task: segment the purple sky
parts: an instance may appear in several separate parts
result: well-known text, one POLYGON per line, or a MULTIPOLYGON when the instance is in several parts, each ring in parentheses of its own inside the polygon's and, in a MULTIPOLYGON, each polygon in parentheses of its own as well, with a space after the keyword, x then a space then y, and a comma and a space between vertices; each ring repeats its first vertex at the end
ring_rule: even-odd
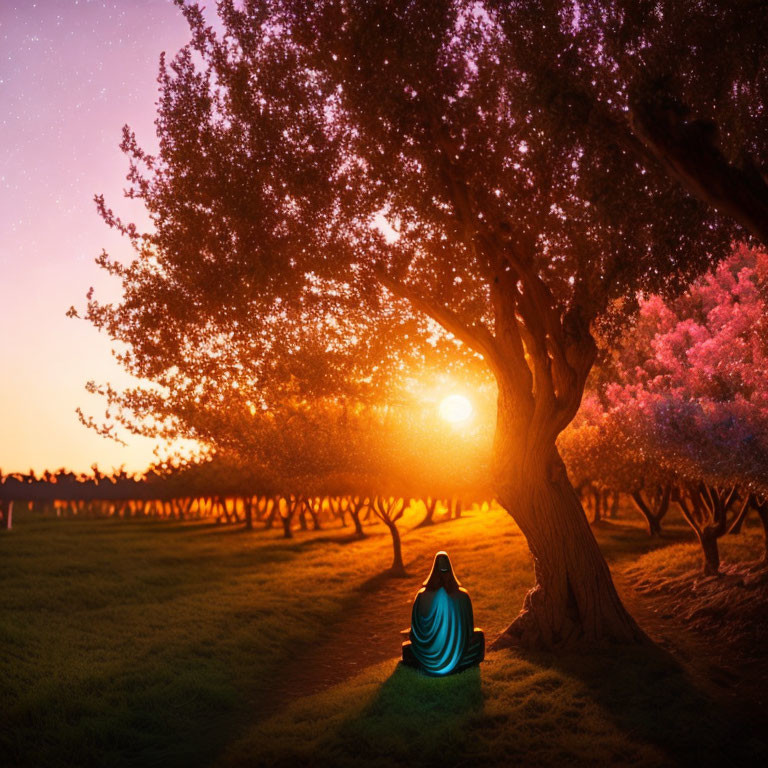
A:
POLYGON ((105 469, 125 463, 129 470, 143 468, 153 455, 150 441, 134 439, 128 449, 98 436, 79 424, 74 409, 79 405, 98 418, 105 406, 83 391, 83 384, 89 379, 126 382, 111 357, 108 339, 83 322, 64 317, 69 305, 83 306, 85 293, 92 284, 103 298, 110 284, 92 261, 103 247, 115 255, 128 253, 125 246, 98 218, 91 197, 103 191, 110 205, 128 218, 136 211, 120 198, 127 166, 118 146, 122 124, 130 123, 145 147, 154 148, 153 126, 157 65, 161 50, 172 54, 188 40, 185 22, 170 0, 0 0, 0 467, 5 471, 67 467, 82 471, 96 461, 105 469))

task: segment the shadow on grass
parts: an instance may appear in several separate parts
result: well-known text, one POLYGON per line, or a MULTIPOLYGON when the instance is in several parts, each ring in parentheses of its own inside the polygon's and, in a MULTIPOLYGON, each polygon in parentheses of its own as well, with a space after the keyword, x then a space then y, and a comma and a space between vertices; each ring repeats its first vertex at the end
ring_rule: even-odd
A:
POLYGON ((678 526, 666 528, 660 537, 650 537, 645 529, 637 526, 617 521, 604 520, 598 525, 592 528, 604 555, 610 562, 619 562, 636 558, 645 553, 674 544, 692 541, 692 531, 688 528, 678 526))
POLYGON ((412 755, 411 762, 415 765, 430 765, 441 756, 445 765, 446 749, 460 732, 464 732, 468 722, 482 712, 484 704, 480 667, 474 667, 463 672, 445 677, 429 677, 399 663, 388 679, 380 686, 372 700, 357 714, 346 722, 339 730, 347 744, 355 744, 360 758, 388 755, 412 755))
POLYGON ((368 532, 363 537, 347 532, 341 532, 338 534, 327 534, 300 539, 296 543, 296 548, 306 548, 318 545, 329 544, 334 544, 345 545, 363 542, 367 539, 382 536, 384 532, 376 532, 372 533, 368 532))
POLYGON ((380 687, 375 698, 361 714, 363 718, 385 713, 393 718, 418 716, 420 723, 433 722, 441 727, 450 727, 446 719, 460 717, 472 712, 479 712, 483 706, 480 666, 476 666, 459 673, 443 677, 428 676, 399 662, 390 676, 380 687))
POLYGON ((395 583, 400 582, 404 579, 414 579, 413 574, 408 571, 393 571, 388 568, 366 579, 354 589, 354 592, 350 599, 355 600, 359 599, 359 595, 372 594, 377 592, 395 583))
POLYGON ((701 690, 671 655, 656 646, 636 647, 619 647, 577 655, 572 654, 555 656, 541 653, 519 654, 537 666, 546 666, 581 682, 592 700, 598 705, 622 732, 634 740, 654 746, 667 755, 673 764, 683 766, 768 765, 768 745, 754 723, 727 704, 713 699, 701 690))

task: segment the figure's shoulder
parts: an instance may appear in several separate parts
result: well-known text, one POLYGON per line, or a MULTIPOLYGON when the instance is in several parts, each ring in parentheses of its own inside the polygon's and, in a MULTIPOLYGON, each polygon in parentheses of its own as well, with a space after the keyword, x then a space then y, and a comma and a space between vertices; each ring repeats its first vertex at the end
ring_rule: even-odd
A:
POLYGON ((464 599, 469 600, 470 600, 470 596, 467 590, 463 587, 459 587, 458 592, 464 599))
POLYGON ((413 602, 413 608, 423 614, 427 613, 431 608, 435 596, 435 592, 426 589, 426 586, 419 589, 413 602))
POLYGON ((426 592, 427 591, 425 586, 422 586, 418 591, 415 598, 415 601, 418 601, 426 592))

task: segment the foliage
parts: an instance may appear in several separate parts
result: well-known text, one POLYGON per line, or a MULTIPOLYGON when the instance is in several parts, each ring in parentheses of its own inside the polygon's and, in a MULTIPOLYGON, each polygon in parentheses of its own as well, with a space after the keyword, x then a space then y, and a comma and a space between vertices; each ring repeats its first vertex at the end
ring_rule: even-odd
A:
POLYGON ((768 390, 766 386, 768 258, 764 252, 737 245, 730 257, 676 298, 667 301, 657 294, 642 298, 638 317, 601 373, 601 388, 591 392, 568 433, 563 436, 562 446, 576 477, 597 477, 628 492, 647 483, 685 480, 763 490, 768 452, 768 390))
POLYGON ((587 0, 577 3, 562 0, 533 4, 514 4, 491 0, 509 34, 525 29, 519 40, 518 57, 545 62, 528 70, 530 86, 548 106, 555 130, 586 131, 598 135, 615 151, 628 153, 644 166, 662 171, 692 194, 768 246, 768 184, 766 180, 768 71, 765 44, 768 27, 768 10, 763 4, 725 3, 714 0, 696 2, 616 0, 587 0))
POLYGON ((768 255, 739 245, 728 259, 697 282, 679 298, 668 303, 653 295, 643 300, 637 324, 627 336, 616 364, 618 380, 605 390, 608 413, 623 423, 625 434, 631 435, 638 449, 677 477, 722 485, 737 484, 746 489, 762 489, 766 475, 768 451, 768 393, 766 371, 768 344, 766 313, 768 294, 768 255))

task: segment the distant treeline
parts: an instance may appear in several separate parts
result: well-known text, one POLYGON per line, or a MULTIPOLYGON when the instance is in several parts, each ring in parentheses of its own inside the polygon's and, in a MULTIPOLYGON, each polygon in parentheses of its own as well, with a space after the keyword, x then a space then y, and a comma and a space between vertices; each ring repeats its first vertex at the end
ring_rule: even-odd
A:
POLYGON ((258 523, 268 530, 278 525, 286 538, 291 538, 296 525, 301 530, 318 530, 335 522, 342 527, 353 526, 353 536, 365 537, 364 524, 382 522, 391 534, 394 552, 393 571, 403 571, 398 522, 408 508, 422 511, 420 526, 461 517, 463 510, 476 504, 486 509, 492 502, 475 494, 446 493, 429 495, 381 493, 372 492, 370 479, 349 477, 292 479, 294 491, 278 490, 267 478, 245 470, 211 461, 179 467, 164 467, 152 470, 142 476, 130 476, 120 469, 107 476, 94 467, 91 475, 77 474, 63 470, 38 476, 33 473, 0 475, 0 518, 9 528, 15 506, 45 516, 95 518, 159 518, 183 520, 205 519, 224 524, 242 524, 250 530, 258 523))
POLYGON ((170 498, 177 493, 177 489, 170 488, 173 484, 158 477, 136 477, 124 475, 109 476, 97 474, 86 476, 63 471, 59 473, 37 477, 33 474, 13 474, 0 477, 0 499, 10 501, 46 502, 55 500, 68 501, 110 501, 163 498, 170 498))

